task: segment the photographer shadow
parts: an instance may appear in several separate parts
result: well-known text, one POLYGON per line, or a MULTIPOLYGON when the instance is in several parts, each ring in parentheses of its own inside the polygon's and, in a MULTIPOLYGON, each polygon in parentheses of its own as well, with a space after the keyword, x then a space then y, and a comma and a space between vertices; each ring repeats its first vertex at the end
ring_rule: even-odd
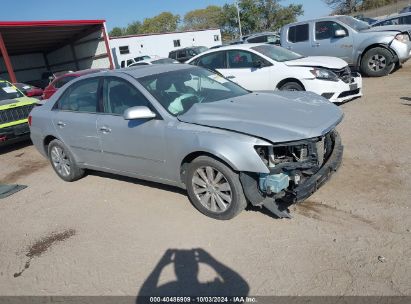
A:
POLYGON ((147 303, 147 296, 154 296, 158 297, 165 296, 247 296, 249 291, 249 285, 238 273, 221 263, 215 259, 203 249, 180 250, 176 249, 168 249, 162 257, 159 262, 143 284, 139 292, 136 302, 138 304, 147 303), (199 263, 205 264, 213 269, 218 275, 213 281, 207 282, 200 282, 198 277, 200 268, 199 263), (164 268, 171 264, 174 266, 174 270, 177 280, 168 282, 158 287, 160 276, 164 268))

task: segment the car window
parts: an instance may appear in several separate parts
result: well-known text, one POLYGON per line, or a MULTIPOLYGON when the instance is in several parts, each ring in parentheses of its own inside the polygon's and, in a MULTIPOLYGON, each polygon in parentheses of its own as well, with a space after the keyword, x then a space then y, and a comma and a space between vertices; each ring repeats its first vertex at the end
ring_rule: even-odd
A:
POLYGON ((104 112, 110 114, 123 115, 124 111, 131 107, 138 106, 149 106, 149 102, 143 94, 133 85, 127 81, 119 78, 111 77, 106 79, 104 89, 104 112))
POLYGON ((66 76, 61 78, 57 80, 56 80, 53 86, 56 88, 60 88, 66 84, 67 83, 76 78, 75 76, 66 76))
POLYGON ((302 24, 300 25, 292 26, 289 28, 288 35, 288 41, 294 43, 308 41, 309 39, 309 24, 302 24))
POLYGON ((253 38, 248 39, 247 42, 252 43, 262 43, 267 42, 267 35, 260 35, 262 36, 258 36, 253 38))
POLYGON ((183 58, 186 57, 186 52, 184 49, 183 51, 179 51, 177 54, 178 59, 179 58, 183 58))
POLYGON ((344 30, 346 34, 347 35, 348 35, 348 31, 342 26, 340 24, 333 21, 322 21, 320 22, 316 22, 315 27, 315 39, 318 40, 330 39, 335 37, 335 31, 340 30, 344 30))
POLYGON ((239 50, 231 50, 227 52, 228 54, 228 68, 236 69, 237 68, 251 68, 255 66, 255 62, 259 61, 261 62, 265 62, 265 60, 259 56, 253 53, 247 51, 239 50))
POLYGON ((401 23, 404 24, 411 24, 411 15, 406 16, 402 17, 401 23))
POLYGON ((67 111, 82 112, 89 112, 93 113, 97 112, 98 98, 98 89, 99 85, 100 77, 85 79, 74 84, 66 90, 64 94, 60 98, 57 103, 57 108, 61 110, 67 111))
POLYGON ((197 60, 196 65, 207 68, 212 70, 219 69, 223 69, 226 67, 225 60, 225 52, 219 51, 221 52, 215 52, 208 54, 205 55, 201 57, 197 60))
POLYGON ((400 19, 398 18, 391 18, 393 19, 389 19, 379 23, 378 25, 380 26, 393 25, 399 25, 400 23, 400 19))
POLYGON ((215 102, 220 100, 232 98, 250 93, 248 91, 222 77, 207 70, 196 67, 184 69, 146 76, 137 79, 154 98, 171 114, 175 116, 183 114, 191 108, 194 104, 215 102))
POLYGON ((24 94, 17 89, 17 88, 7 81, 0 81, 0 102, 1 100, 12 99, 22 97, 24 97, 24 94))

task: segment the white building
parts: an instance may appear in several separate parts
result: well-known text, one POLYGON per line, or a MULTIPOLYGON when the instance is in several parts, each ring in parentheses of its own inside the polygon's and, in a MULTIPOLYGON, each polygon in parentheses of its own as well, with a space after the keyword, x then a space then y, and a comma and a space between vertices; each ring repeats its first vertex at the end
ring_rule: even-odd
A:
POLYGON ((221 33, 220 29, 210 29, 206 30, 190 31, 141 35, 135 35, 116 37, 110 37, 110 46, 116 67, 119 67, 122 60, 124 60, 145 55, 157 55, 163 57, 168 57, 170 51, 186 47, 197 46, 204 46, 209 48, 214 46, 221 45, 221 33))

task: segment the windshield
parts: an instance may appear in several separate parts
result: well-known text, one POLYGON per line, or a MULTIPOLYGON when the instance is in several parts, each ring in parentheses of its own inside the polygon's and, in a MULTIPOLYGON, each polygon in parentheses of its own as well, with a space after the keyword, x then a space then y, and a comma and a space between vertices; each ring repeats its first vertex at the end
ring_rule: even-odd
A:
POLYGON ((370 25, 365 22, 354 18, 350 16, 340 16, 336 18, 341 22, 357 31, 361 31, 364 30, 372 28, 370 26, 370 25))
POLYGON ((260 45, 250 48, 270 58, 275 61, 280 62, 288 61, 302 58, 304 57, 299 54, 295 53, 284 48, 267 44, 265 45, 260 45))
POLYGON ((137 79, 153 97, 155 97, 158 101, 168 112, 174 116, 181 115, 190 109, 194 104, 201 103, 209 103, 244 95, 249 94, 248 91, 222 77, 203 68, 194 67, 187 69, 180 69, 176 71, 167 72, 148 76, 137 79))
POLYGON ((155 64, 160 64, 175 63, 179 63, 179 62, 173 59, 169 58, 163 58, 161 59, 155 60, 150 63, 155 64))
POLYGON ((6 81, 2 81, 1 83, 0 81, 0 100, 13 99, 17 98, 24 97, 24 94, 20 92, 17 88, 10 83, 6 81))

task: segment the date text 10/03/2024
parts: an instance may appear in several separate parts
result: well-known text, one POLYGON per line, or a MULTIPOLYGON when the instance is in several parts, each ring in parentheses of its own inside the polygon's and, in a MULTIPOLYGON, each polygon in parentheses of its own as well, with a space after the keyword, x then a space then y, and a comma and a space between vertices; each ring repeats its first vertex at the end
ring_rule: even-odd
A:
POLYGON ((258 303, 255 297, 241 297, 243 296, 235 297, 219 297, 201 296, 196 297, 150 297, 149 299, 150 303, 258 303))

